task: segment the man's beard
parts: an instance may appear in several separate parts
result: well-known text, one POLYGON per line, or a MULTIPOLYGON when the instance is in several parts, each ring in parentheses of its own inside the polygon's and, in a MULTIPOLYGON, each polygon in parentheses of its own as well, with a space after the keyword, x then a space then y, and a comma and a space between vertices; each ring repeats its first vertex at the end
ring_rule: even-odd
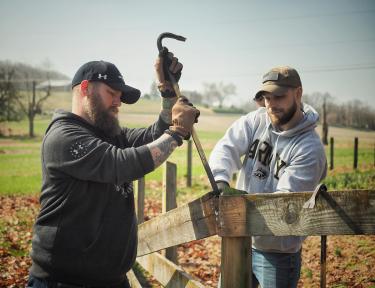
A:
POLYGON ((297 110, 297 102, 294 100, 292 107, 285 111, 276 109, 271 112, 283 112, 280 114, 274 114, 270 112, 267 111, 269 116, 270 116, 272 124, 276 126, 279 126, 287 124, 292 118, 295 114, 297 110))
POLYGON ((87 114, 95 127, 96 127, 106 134, 107 136, 112 137, 121 134, 121 128, 119 124, 118 118, 114 116, 111 112, 118 108, 116 107, 105 108, 98 92, 94 90, 92 95, 84 105, 84 109, 87 114))

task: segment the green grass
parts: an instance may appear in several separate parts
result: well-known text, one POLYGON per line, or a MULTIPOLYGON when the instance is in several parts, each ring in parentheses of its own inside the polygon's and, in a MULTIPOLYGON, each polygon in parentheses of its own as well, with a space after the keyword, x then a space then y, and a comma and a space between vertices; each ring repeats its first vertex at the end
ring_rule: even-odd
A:
MULTIPOLYGON (((26 120, 1 124, 11 129, 13 136, 0 138, 0 195, 23 195, 39 193, 41 185, 40 150, 41 140, 45 130, 50 122, 51 116, 46 116, 41 117, 37 117, 34 124, 36 137, 32 139, 27 137, 28 131, 28 122, 26 120)), ((375 187, 374 150, 371 145, 362 145, 360 138, 359 142, 358 170, 353 172, 353 148, 347 145, 348 139, 353 138, 348 134, 347 138, 343 139, 342 145, 340 142, 335 143, 334 162, 335 168, 324 181, 330 189, 362 189, 375 187)), ((204 127, 198 126, 197 133, 207 158, 208 158, 217 140, 223 136, 225 129, 221 131, 211 130, 209 126, 204 127)), ((180 181, 186 179, 187 171, 187 142, 184 140, 184 145, 178 148, 167 161, 177 163, 178 167, 177 172, 177 176, 180 181)), ((193 170, 192 172, 193 182, 202 182, 202 178, 206 180, 206 175, 201 161, 193 143, 193 170)), ((146 176, 146 181, 151 180, 162 181, 163 167, 160 167, 146 176)), ((145 123, 133 120, 128 122, 128 127, 143 127, 145 123)), ((193 189, 180 192, 183 193, 194 193, 193 189)), ((329 163, 329 147, 326 147, 327 158, 329 163)), ((154 103, 151 109, 156 110, 156 103, 154 103)), ((217 121, 221 121, 224 117, 220 116, 217 121)), ((157 117, 148 117, 155 119, 157 117)))
POLYGON ((330 190, 358 189, 366 189, 375 187, 375 170, 373 167, 372 169, 363 171, 357 170, 352 172, 336 173, 338 174, 328 175, 324 181, 324 182, 330 190))
MULTIPOLYGON (((334 167, 339 167, 343 166, 348 167, 353 167, 354 159, 354 148, 350 147, 337 147, 334 151, 334 167)), ((365 165, 372 165, 375 163, 374 160, 374 148, 366 147, 360 147, 358 151, 358 166, 365 165)), ((328 163, 330 163, 330 152, 329 147, 326 147, 326 151, 327 159, 328 163)))
POLYGON ((302 274, 307 278, 312 279, 313 275, 313 271, 311 269, 307 268, 303 268, 302 270, 302 274))
MULTIPOLYGON (((10 139, 21 139, 25 141, 26 143, 31 142, 32 142, 36 139, 30 139, 28 136, 29 130, 29 126, 28 120, 24 119, 24 120, 17 122, 11 121, 13 122, 3 122, 2 124, 10 129, 10 139)), ((34 130, 35 138, 40 139, 42 138, 47 127, 51 120, 51 116, 45 115, 41 117, 37 117, 34 122, 34 130)))

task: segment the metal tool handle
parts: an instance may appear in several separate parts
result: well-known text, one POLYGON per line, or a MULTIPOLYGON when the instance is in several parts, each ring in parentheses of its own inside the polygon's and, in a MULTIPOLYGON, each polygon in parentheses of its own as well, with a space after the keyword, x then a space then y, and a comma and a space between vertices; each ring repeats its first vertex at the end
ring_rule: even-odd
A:
MULTIPOLYGON (((216 182, 215 181, 213 174, 211 170, 203 149, 200 142, 195 130, 193 126, 192 129, 191 134, 199 155, 210 183, 212 189, 216 194, 220 193, 216 182)), ((179 41, 185 41, 186 39, 185 37, 171 33, 167 32, 160 34, 157 40, 157 45, 159 52, 163 49, 162 42, 163 38, 170 38, 175 39, 179 41)), ((172 85, 177 97, 181 97, 181 94, 178 83, 173 75, 169 70, 168 72, 169 78, 172 84, 172 85)))
POLYGON ((186 41, 186 38, 182 36, 174 34, 169 32, 165 32, 165 33, 160 34, 157 40, 157 45, 159 52, 161 51, 163 47, 162 44, 162 40, 165 38, 171 38, 180 41, 186 41))
MULTIPOLYGON (((215 192, 219 192, 219 190, 216 182, 215 181, 213 174, 211 170, 203 149, 197 134, 194 127, 192 127, 191 135, 192 137, 196 147, 202 163, 204 167, 205 171, 207 175, 213 191, 215 192)), ((168 71, 170 79, 172 83, 172 85, 177 97, 181 97, 181 93, 178 84, 175 79, 173 75, 168 71)))

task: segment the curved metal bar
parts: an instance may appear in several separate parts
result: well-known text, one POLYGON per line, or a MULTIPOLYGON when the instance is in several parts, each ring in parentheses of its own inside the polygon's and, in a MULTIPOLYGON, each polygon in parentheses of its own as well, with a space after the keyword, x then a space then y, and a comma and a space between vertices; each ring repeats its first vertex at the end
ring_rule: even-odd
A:
POLYGON ((157 46, 159 51, 161 51, 163 47, 162 44, 162 40, 165 38, 171 38, 180 41, 186 41, 186 38, 182 36, 174 34, 169 32, 165 32, 165 33, 160 34, 157 40, 157 46))

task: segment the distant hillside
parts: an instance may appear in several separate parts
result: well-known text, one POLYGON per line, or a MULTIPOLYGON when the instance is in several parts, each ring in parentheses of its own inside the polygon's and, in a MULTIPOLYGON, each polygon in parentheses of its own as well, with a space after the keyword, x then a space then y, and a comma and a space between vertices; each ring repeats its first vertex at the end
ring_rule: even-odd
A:
POLYGON ((68 80, 69 77, 57 71, 43 68, 35 67, 28 64, 18 62, 14 62, 7 60, 0 60, 0 79, 8 79, 8 77, 3 77, 13 71, 15 72, 12 77, 12 81, 16 83, 21 83, 25 81, 29 81, 36 80, 39 82, 44 81, 48 79, 59 80, 68 80))

